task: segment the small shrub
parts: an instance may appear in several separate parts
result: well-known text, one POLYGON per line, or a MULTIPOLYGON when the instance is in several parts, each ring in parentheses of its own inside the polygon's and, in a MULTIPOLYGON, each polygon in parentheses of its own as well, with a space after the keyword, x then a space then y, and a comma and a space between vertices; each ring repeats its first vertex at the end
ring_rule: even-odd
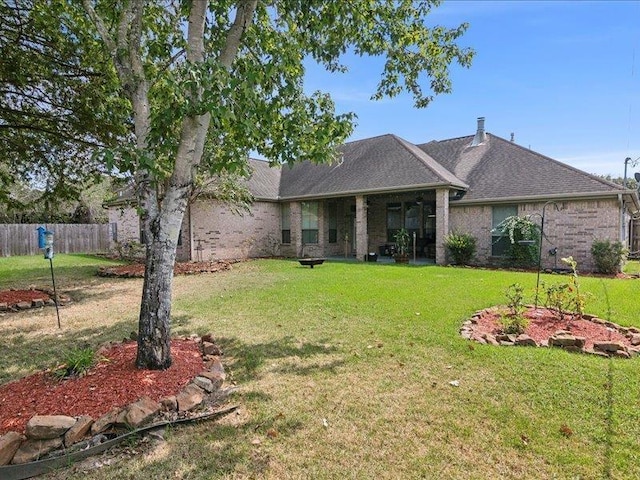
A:
POLYGON ((144 258, 145 254, 145 247, 142 243, 135 241, 125 241, 121 242, 115 242, 113 250, 119 259, 123 260, 134 261, 139 260, 144 258))
POLYGON ((395 241, 397 250, 397 255, 404 256, 408 254, 408 249, 410 242, 410 234, 405 228, 401 228, 394 236, 395 241))
POLYGON ((565 315, 575 313, 579 316, 583 315, 587 298, 587 294, 581 293, 577 268, 577 263, 571 256, 566 258, 562 258, 562 261, 570 267, 572 272, 568 282, 561 284, 555 284, 545 288, 547 301, 546 306, 556 312, 559 320, 564 320, 565 315))
POLYGON ((556 284, 548 286, 548 287, 543 284, 543 288, 546 294, 546 299, 545 306, 550 309, 556 312, 557 317, 560 321, 564 320, 564 315, 569 313, 569 306, 570 302, 569 293, 569 286, 568 282, 563 284, 556 284))
POLYGON ((511 334, 519 334, 524 333, 528 325, 528 321, 523 315, 526 308, 524 304, 524 297, 522 285, 516 283, 509 286, 505 292, 508 300, 509 313, 501 316, 501 322, 504 333, 511 334))
POLYGON ((468 265, 476 254, 476 238, 470 234, 465 234, 451 233, 445 237, 444 244, 448 257, 452 259, 454 264, 463 265, 468 265))
POLYGON ((73 377, 78 377, 83 375, 95 364, 95 352, 90 348, 76 348, 68 351, 64 357, 64 362, 62 366, 53 371, 53 375, 58 379, 73 377))
POLYGON ((619 241, 612 242, 608 240, 598 240, 594 241, 591 248, 591 252, 598 272, 604 274, 614 274, 619 272, 621 264, 623 263, 626 258, 628 251, 619 241))

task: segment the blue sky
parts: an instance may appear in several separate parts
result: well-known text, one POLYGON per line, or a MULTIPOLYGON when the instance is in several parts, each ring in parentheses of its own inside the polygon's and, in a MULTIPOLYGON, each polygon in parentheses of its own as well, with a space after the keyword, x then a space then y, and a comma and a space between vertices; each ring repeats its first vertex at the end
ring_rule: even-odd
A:
MULTIPOLYGON (((448 1, 433 11, 429 20, 435 24, 454 26, 466 21, 471 25, 458 44, 476 49, 476 56, 470 70, 455 66, 451 70, 453 93, 439 96, 425 109, 416 109, 408 95, 376 102, 368 100, 377 85, 381 69, 381 60, 350 57, 345 60, 350 70, 345 74, 328 74, 317 68, 308 68, 305 87, 310 90, 330 91, 340 112, 353 111, 358 115, 357 126, 351 140, 392 133, 412 142, 417 143, 469 135, 475 132, 477 117, 485 116, 487 132, 508 139, 514 132, 516 143, 591 173, 623 176, 625 157, 640 158, 640 1, 527 1, 448 1)), ((629 169, 629 176, 640 169, 640 165, 629 169)))

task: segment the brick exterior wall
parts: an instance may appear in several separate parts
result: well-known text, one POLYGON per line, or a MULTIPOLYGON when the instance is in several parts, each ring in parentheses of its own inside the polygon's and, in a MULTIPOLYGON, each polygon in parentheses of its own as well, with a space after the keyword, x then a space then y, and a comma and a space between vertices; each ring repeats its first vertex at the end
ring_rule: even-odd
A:
POLYGON ((236 259, 251 257, 272 256, 280 254, 281 233, 280 228, 280 205, 272 202, 254 202, 250 213, 244 212, 240 215, 231 211, 227 206, 211 200, 201 199, 195 201, 191 207, 191 223, 193 260, 236 259))
MULTIPOLYGON (((355 196, 333 200, 319 201, 319 244, 302 245, 301 232, 301 202, 291 202, 290 212, 291 244, 282 244, 281 205, 274 202, 254 202, 251 214, 236 215, 227 207, 212 200, 198 199, 186 214, 182 229, 182 246, 178 247, 177 260, 195 260, 230 259, 269 256, 302 257, 355 256, 355 196), (329 212, 328 203, 336 203, 337 219, 337 242, 329 244, 329 212)), ((542 266, 549 268, 554 266, 554 258, 548 255, 549 248, 558 247, 558 267, 562 266, 560 258, 572 255, 578 262, 578 269, 583 272, 593 271, 594 265, 590 252, 593 241, 607 239, 618 241, 620 233, 619 203, 613 199, 581 200, 558 202, 561 211, 556 211, 552 205, 547 205, 545 217, 545 238, 542 248, 542 266)), ((476 263, 482 265, 495 264, 497 259, 491 256, 492 236, 492 205, 463 206, 450 202, 448 232, 469 233, 477 238, 476 263)), ((366 252, 379 252, 379 247, 387 243, 386 206, 388 202, 407 202, 415 200, 415 194, 368 196, 360 205, 365 212, 368 231, 366 252)), ((109 222, 117 225, 117 241, 140 241, 139 219, 136 210, 131 207, 110 207, 109 222)), ((544 202, 518 204, 518 216, 531 215, 538 224, 544 202)), ((441 201, 437 208, 437 235, 436 252, 442 254, 442 237, 446 231, 441 201)), ((434 200, 426 193, 426 200, 434 200)))
MULTIPOLYGON (((584 272, 593 271, 595 267, 590 251, 593 241, 608 239, 612 241, 619 241, 620 229, 620 215, 619 205, 616 199, 602 199, 600 200, 583 200, 556 202, 561 210, 557 212, 552 204, 547 205, 545 212, 544 238, 542 246, 542 268, 551 268, 555 266, 554 258, 548 254, 549 248, 558 247, 557 262, 558 267, 565 267, 560 259, 571 255, 578 263, 578 270, 584 272)), ((470 233, 477 238, 477 263, 483 265, 495 263, 491 256, 491 243, 492 209, 491 205, 477 206, 458 206, 450 203, 450 231, 458 233, 470 233)), ((518 204, 518 216, 532 215, 533 221, 539 224, 544 202, 518 204)))
POLYGON ((458 206, 450 203, 449 228, 450 233, 467 234, 473 235, 476 239, 477 243, 476 262, 481 265, 487 265, 491 256, 491 248, 492 236, 491 232, 492 224, 492 206, 458 206))
POLYGON ((135 208, 127 206, 117 207, 110 207, 108 211, 108 216, 110 225, 116 224, 116 238, 111 238, 110 248, 113 248, 115 241, 122 243, 122 242, 131 241, 140 242, 140 220, 135 208))

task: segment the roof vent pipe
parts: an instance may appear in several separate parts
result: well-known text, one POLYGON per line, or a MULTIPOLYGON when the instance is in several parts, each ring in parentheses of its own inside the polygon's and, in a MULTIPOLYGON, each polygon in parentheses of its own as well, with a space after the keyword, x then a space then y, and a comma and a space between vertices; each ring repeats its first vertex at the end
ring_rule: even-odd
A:
POLYGON ((478 117, 477 122, 477 130, 475 135, 472 141, 471 146, 478 146, 486 141, 486 135, 484 125, 485 117, 478 117))

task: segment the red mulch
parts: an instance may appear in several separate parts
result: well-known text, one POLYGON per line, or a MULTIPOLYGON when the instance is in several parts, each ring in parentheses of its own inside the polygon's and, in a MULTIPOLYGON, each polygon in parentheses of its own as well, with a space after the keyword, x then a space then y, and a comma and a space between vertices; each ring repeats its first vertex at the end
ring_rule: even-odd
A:
MULTIPOLYGON (((524 333, 530 336, 539 344, 560 330, 570 331, 572 335, 586 338, 585 345, 586 350, 593 348, 594 341, 607 341, 619 342, 628 347, 632 344, 628 338, 616 330, 609 328, 605 325, 581 318, 572 319, 573 317, 566 315, 563 321, 558 320, 555 312, 546 308, 533 309, 533 307, 524 312, 524 317, 530 321, 524 333)), ((494 310, 489 312, 485 311, 477 320, 477 324, 473 326, 474 332, 481 334, 488 333, 495 335, 501 332, 500 311, 494 310)))
POLYGON ((45 291, 30 289, 28 290, 8 290, 0 291, 0 303, 7 303, 8 307, 11 308, 21 302, 30 302, 37 299, 45 301, 49 300, 51 298, 45 291))
MULTIPOLYGON (((174 266, 174 275, 183 275, 203 273, 211 273, 221 271, 229 270, 233 262, 220 260, 211 262, 176 262, 174 266)), ((144 264, 132 264, 112 267, 103 267, 98 270, 98 275, 112 277, 143 277, 145 269, 144 264)))
POLYGON ((32 416, 57 414, 72 416, 88 415, 96 419, 108 412, 114 407, 122 407, 136 401, 143 396, 147 396, 156 401, 168 396, 175 395, 194 377, 205 369, 198 342, 188 340, 171 340, 172 367, 163 371, 140 370, 135 367, 136 342, 129 342, 116 345, 101 353, 107 360, 101 361, 83 377, 58 381, 46 372, 41 372, 4 385, 0 385, 0 435, 9 431, 24 432, 26 424, 32 416))

